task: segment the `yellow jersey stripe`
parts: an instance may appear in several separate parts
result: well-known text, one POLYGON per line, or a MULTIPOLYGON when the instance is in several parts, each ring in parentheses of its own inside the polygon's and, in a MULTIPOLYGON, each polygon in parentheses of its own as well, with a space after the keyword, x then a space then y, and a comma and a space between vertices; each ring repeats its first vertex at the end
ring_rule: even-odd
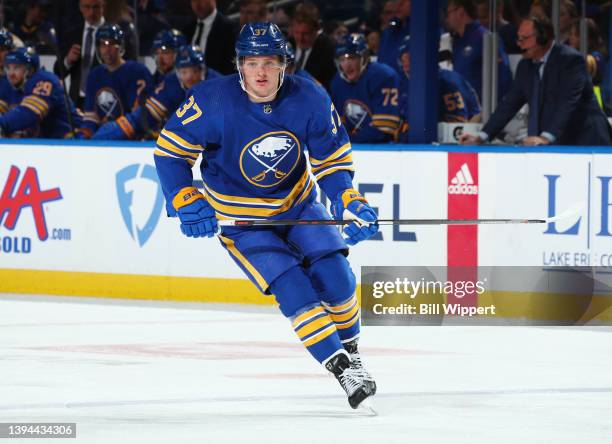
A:
POLYGON ((318 166, 327 162, 334 160, 339 157, 343 156, 347 153, 344 153, 352 148, 350 142, 337 149, 333 154, 322 160, 317 159, 311 156, 310 157, 310 163, 314 166, 318 166))
POLYGON ((186 156, 195 160, 197 160, 199 154, 195 154, 181 149, 172 144, 165 139, 161 137, 159 137, 157 141, 157 145, 165 149, 180 155, 186 156))
POLYGON ((30 110, 40 117, 42 118, 43 116, 43 112, 35 106, 28 103, 23 103, 20 105, 30 110))
POLYGON ((188 142, 176 134, 172 132, 165 129, 163 129, 161 133, 161 134, 170 139, 176 143, 184 148, 196 150, 203 150, 203 148, 200 144, 195 145, 188 142))
POLYGON ((351 165, 350 167, 346 166, 336 166, 338 167, 333 167, 322 171, 317 174, 315 176, 317 180, 319 180, 328 175, 336 171, 342 170, 353 171, 354 171, 354 169, 351 165))
POLYGON ((47 112, 49 108, 47 104, 43 102, 42 104, 38 101, 34 100, 30 97, 27 97, 23 99, 21 103, 24 104, 26 103, 37 108, 41 110, 41 112, 47 112))
POLYGON ((341 163, 345 163, 349 162, 352 163, 352 153, 349 152, 347 155, 337 160, 328 162, 322 165, 315 167, 313 165, 312 170, 313 174, 315 174, 325 168, 327 168, 341 163))
POLYGON ((228 250, 244 267, 251 274, 262 290, 266 291, 269 286, 261 274, 257 270, 244 256, 236 247, 234 242, 232 239, 219 235, 219 237, 225 246, 228 250))
POLYGON ((151 97, 147 100, 149 101, 157 108, 158 108, 160 112, 165 114, 168 110, 167 109, 163 104, 153 97, 151 97))
POLYGON ((371 118, 373 119, 371 120, 390 120, 399 122, 401 120, 399 116, 386 114, 373 114, 371 118))
POLYGON ((146 102, 145 107, 147 110, 156 121, 161 122, 162 120, 162 118, 158 111, 149 103, 147 103, 146 102))
POLYGON ((177 156, 173 155, 170 153, 163 151, 158 148, 157 147, 154 151, 154 155, 173 158, 182 160, 187 162, 192 166, 194 165, 196 161, 192 159, 187 159, 177 156))

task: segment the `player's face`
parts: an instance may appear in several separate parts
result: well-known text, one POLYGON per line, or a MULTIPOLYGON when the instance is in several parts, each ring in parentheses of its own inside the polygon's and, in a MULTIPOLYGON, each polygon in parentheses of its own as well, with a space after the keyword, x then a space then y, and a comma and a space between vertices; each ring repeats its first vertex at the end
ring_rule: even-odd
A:
POLYGON ((104 0, 81 0, 79 4, 80 11, 85 21, 91 24, 97 24, 100 20, 104 12, 104 0))
POLYGON ((174 68, 175 58, 175 54, 174 50, 167 48, 158 48, 155 52, 155 58, 158 70, 164 74, 169 72, 174 68))
POLYGON ((580 39, 579 30, 578 26, 572 26, 571 31, 569 35, 569 44, 574 48, 579 50, 580 48, 580 39))
MULTIPOLYGON (((242 63, 242 69, 245 85, 249 92, 262 99, 273 95, 279 87, 279 77, 283 68, 283 65, 277 56, 253 56, 251 57, 245 57, 242 63)), ((272 101, 272 98, 267 99, 272 101)))
POLYGON ((524 20, 521 24, 517 33, 517 43, 523 52, 523 58, 530 59, 536 58, 540 51, 540 47, 537 43, 536 34, 533 22, 529 20, 524 20))
POLYGON ((199 67, 185 67, 177 69, 177 73, 182 84, 185 89, 190 89, 202 80, 203 74, 203 70, 199 67))
POLYGON ((400 59, 401 66, 404 73, 404 74, 409 75, 410 73, 410 53, 405 52, 401 54, 400 59))
POLYGON ((10 50, 9 49, 9 48, 4 47, 0 47, 0 70, 3 70, 4 65, 4 61, 6 56, 10 50))
POLYGON ((114 67, 118 65, 120 61, 121 55, 120 45, 116 42, 108 40, 104 40, 97 43, 100 56, 104 64, 110 67, 114 67))
POLYGON ((346 55, 339 58, 339 62, 340 68, 346 78, 349 82, 354 82, 358 80, 361 74, 362 68, 362 63, 361 56, 357 55, 346 55))
POLYGON ((26 65, 16 64, 11 64, 13 63, 7 65, 6 70, 7 77, 10 83, 13 87, 18 88, 22 86, 25 80, 27 69, 26 65))

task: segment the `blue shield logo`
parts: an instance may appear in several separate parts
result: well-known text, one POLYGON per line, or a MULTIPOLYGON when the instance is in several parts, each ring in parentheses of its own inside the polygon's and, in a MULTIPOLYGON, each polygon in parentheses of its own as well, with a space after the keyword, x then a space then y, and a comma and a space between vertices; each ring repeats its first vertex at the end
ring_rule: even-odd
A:
POLYGON ((139 164, 133 164, 122 169, 116 175, 116 186, 119 205, 124 223, 131 237, 142 247, 150 238, 159 220, 164 203, 163 195, 155 168, 151 165, 139 164))

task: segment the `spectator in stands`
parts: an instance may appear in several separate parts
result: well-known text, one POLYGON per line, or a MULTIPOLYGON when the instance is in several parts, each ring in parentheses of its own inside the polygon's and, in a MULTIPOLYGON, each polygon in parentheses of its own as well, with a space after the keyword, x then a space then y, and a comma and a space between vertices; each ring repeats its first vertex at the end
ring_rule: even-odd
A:
MULTIPOLYGON (((521 51, 516 42, 517 34, 517 28, 514 23, 505 19, 504 14, 504 0, 497 0, 496 12, 497 14, 497 31, 504 45, 504 49, 507 54, 520 54, 521 51)), ((479 22, 487 29, 491 29, 489 21, 490 15, 489 0, 480 0, 477 4, 477 13, 479 22)))
POLYGON ((379 32, 375 30, 370 30, 366 35, 366 40, 370 57, 372 61, 378 61, 378 54, 380 49, 381 37, 379 32))
POLYGON ((40 68, 39 56, 32 47, 21 47, 10 52, 5 58, 5 62, 9 88, 13 91, 8 91, 4 88, 8 84, 2 83, 3 88, 0 92, 0 100, 5 102, 9 110, 0 117, 0 136, 21 137, 59 138, 72 137, 74 127, 80 125, 80 118, 71 100, 66 100, 65 92, 59 79, 55 74, 40 68))
POLYGON ((135 20, 134 15, 134 11, 126 4, 127 0, 114 0, 112 1, 106 1, 104 16, 106 22, 118 25, 124 33, 125 51, 122 57, 126 60, 138 60, 139 50, 139 43, 138 34, 134 24, 135 20))
POLYGON ((64 37, 60 44, 60 55, 54 66, 54 71, 61 79, 70 76, 70 96, 79 109, 84 105, 87 77, 90 70, 99 64, 95 52, 94 40, 97 29, 104 24, 104 0, 79 0, 79 9, 83 19, 73 27, 64 32, 64 37))
POLYGON ((149 56, 153 50, 152 47, 154 38, 160 30, 165 30, 173 28, 162 13, 166 10, 165 0, 140 0, 138 3, 137 18, 139 45, 139 50, 140 56, 149 56))
POLYGON ((331 20, 324 23, 322 28, 324 33, 332 38, 335 44, 341 42, 345 36, 349 33, 347 26, 342 22, 335 20, 331 20))
POLYGON ((175 61, 179 48, 187 44, 185 36, 179 31, 175 29, 165 30, 159 32, 153 42, 153 54, 156 64, 156 70, 153 75, 153 86, 156 88, 163 80, 165 76, 173 72, 175 67, 175 61))
MULTIPOLYGON (((586 19, 587 27, 587 68, 592 80, 593 84, 597 86, 602 84, 608 61, 608 54, 598 27, 594 20, 590 19, 586 19)), ((580 21, 576 20, 572 25, 569 37, 569 45, 580 51, 580 21)))
POLYGON ((286 74, 299 76, 310 80, 320 85, 320 84, 311 74, 306 71, 302 69, 296 71, 295 58, 295 51, 292 44, 289 42, 287 42, 286 52, 287 56, 287 66, 285 70, 286 74))
POLYGON ((238 33, 245 24, 252 22, 262 22, 266 21, 267 17, 267 5, 265 0, 242 0, 240 4, 239 13, 239 26, 238 33))
POLYGON ((548 0, 533 0, 533 1, 530 7, 528 16, 533 17, 533 16, 542 18, 543 17, 550 18, 551 14, 551 6, 548 0))
MULTIPOLYGON (((474 122, 480 120, 481 109, 477 94, 465 79, 459 73, 446 69, 439 68, 438 74, 439 82, 439 107, 438 122, 474 122)), ((410 70, 411 66, 410 51, 410 36, 406 36, 399 49, 400 55, 398 61, 403 73, 400 77, 399 101, 400 113, 402 120, 398 138, 400 143, 408 143, 410 92, 410 70)))
POLYGON ((320 25, 318 11, 314 5, 310 4, 301 4, 296 10, 291 20, 290 29, 290 33, 295 44, 296 58, 296 70, 305 69, 327 89, 329 88, 331 80, 337 70, 334 63, 335 43, 331 37, 320 31, 320 25))
POLYGON ((169 117, 185 101, 187 92, 199 82, 220 77, 219 73, 205 66, 203 52, 196 46, 185 45, 177 50, 176 63, 176 71, 168 74, 156 89, 154 94, 147 98, 144 105, 114 121, 107 122, 98 129, 93 138, 101 140, 119 140, 157 139, 159 132, 169 117))
POLYGON ((96 31, 95 40, 96 52, 102 63, 91 70, 87 80, 86 97, 84 108, 84 120, 81 132, 88 138, 92 136, 100 125, 108 121, 115 120, 142 105, 145 97, 149 95, 152 84, 151 75, 145 66, 138 62, 124 60, 122 56, 124 52, 124 33, 118 25, 105 24, 96 31))
POLYGON ((331 89, 331 98, 353 143, 383 143, 393 141, 400 125, 399 106, 398 102, 399 94, 399 77, 395 71, 386 65, 376 62, 370 62, 365 37, 360 34, 349 34, 336 47, 336 62, 338 66, 338 71, 332 80, 331 89))
POLYGON ((12 32, 23 41, 26 45, 35 47, 38 54, 57 54, 57 45, 56 32, 52 23, 46 19, 47 15, 47 7, 52 3, 48 0, 28 0, 25 4, 25 10, 23 18, 12 32))
POLYGON ((397 16, 398 0, 386 0, 383 4, 379 16, 379 26, 376 28, 381 32, 382 32, 389 27, 389 24, 392 19, 397 16))
POLYGON ((611 141, 609 124, 594 96, 592 84, 587 73, 585 60, 580 53, 568 46, 555 43, 553 27, 549 19, 534 17, 523 20, 518 31, 519 45, 524 52, 524 59, 519 63, 512 87, 478 135, 464 133, 459 141, 463 144, 478 144, 495 138, 525 103, 529 103, 529 113, 528 136, 523 140, 523 145, 610 145, 611 141))
POLYGON ((12 88, 6 75, 4 62, 7 54, 12 51, 15 47, 14 41, 12 33, 5 29, 0 29, 0 115, 5 114, 9 109, 9 104, 19 103, 22 95, 20 92, 13 88, 12 88))
POLYGON ((410 35, 411 0, 398 0, 396 4, 396 16, 389 22, 389 26, 382 32, 380 46, 378 54, 378 62, 386 64, 398 72, 398 76, 402 73, 398 66, 397 61, 399 57, 399 48, 405 36, 410 35))
MULTIPOLYGON (((473 0, 449 0, 446 12, 446 19, 447 27, 451 32, 453 40, 452 46, 454 69, 467 79, 479 96, 482 101, 483 36, 487 31, 476 18, 476 7, 473 0)), ((503 45, 499 45, 498 56, 498 96, 500 100, 509 89, 512 81, 512 76, 507 55, 503 49, 503 45)))
POLYGON ((569 44, 569 40, 572 26, 573 22, 579 18, 576 6, 572 0, 561 0, 559 12, 559 35, 557 39, 560 43, 569 44))
POLYGON ((218 71, 223 74, 229 74, 234 72, 234 62, 233 64, 235 39, 234 28, 230 20, 218 11, 216 5, 216 0, 191 0, 191 7, 195 16, 192 21, 183 31, 189 42, 193 45, 199 46, 204 52, 206 60, 206 65, 218 71))

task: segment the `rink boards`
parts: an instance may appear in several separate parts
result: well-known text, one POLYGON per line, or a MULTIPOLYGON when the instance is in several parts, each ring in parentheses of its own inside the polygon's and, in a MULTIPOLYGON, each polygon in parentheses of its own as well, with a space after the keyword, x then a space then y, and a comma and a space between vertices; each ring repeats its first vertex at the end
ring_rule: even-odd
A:
MULTIPOLYGON (((151 144, 109 142, 102 144, 90 142, 52 144, 35 141, 4 142, 0 147, 0 292, 59 294, 192 301, 271 303, 271 298, 261 296, 243 277, 216 239, 187 239, 180 234, 177 219, 166 218, 163 198, 155 172, 151 144)), ((520 148, 485 148, 442 146, 360 146, 355 146, 356 184, 383 218, 547 218, 567 212, 566 217, 554 223, 535 225, 485 225, 469 227, 420 226, 384 226, 379 237, 352 248, 349 259, 357 273, 362 265, 444 266, 449 265, 529 265, 537 269, 562 266, 612 266, 612 229, 610 220, 612 157, 605 149, 557 148, 530 151, 520 148)), ((500 291, 534 291, 515 282, 500 291)))

